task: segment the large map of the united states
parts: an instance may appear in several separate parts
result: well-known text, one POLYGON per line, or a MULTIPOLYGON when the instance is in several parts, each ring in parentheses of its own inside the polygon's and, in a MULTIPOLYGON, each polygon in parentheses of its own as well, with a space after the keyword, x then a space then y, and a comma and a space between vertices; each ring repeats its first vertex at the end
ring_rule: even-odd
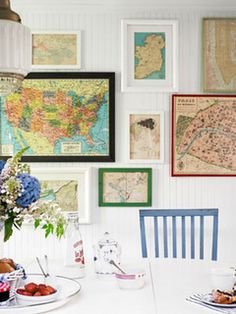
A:
POLYGON ((2 141, 3 147, 9 137, 14 145, 14 151, 18 151, 21 147, 30 146, 30 155, 58 155, 62 154, 62 149, 67 143, 67 148, 74 144, 81 148, 81 154, 86 155, 107 154, 109 140, 107 131, 108 129, 108 81, 99 79, 89 80, 25 80, 22 90, 9 96, 6 100, 2 112, 2 124, 5 131, 2 141))

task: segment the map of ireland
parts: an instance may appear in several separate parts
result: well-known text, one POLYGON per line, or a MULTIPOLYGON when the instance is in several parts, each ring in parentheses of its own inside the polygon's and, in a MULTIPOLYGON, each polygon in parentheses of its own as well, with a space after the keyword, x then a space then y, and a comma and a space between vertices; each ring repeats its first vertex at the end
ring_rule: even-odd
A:
POLYGON ((148 80, 153 79, 165 79, 165 33, 159 33, 137 32, 134 34, 135 46, 135 79, 144 79, 148 80))

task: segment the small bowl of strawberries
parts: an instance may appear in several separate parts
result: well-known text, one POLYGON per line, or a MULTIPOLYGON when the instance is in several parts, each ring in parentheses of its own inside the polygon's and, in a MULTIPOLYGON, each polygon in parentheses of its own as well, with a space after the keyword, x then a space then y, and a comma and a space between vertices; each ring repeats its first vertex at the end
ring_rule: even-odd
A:
POLYGON ((18 303, 21 304, 27 304, 42 303, 52 301, 56 299, 57 295, 57 290, 53 287, 49 285, 43 284, 37 284, 33 282, 31 282, 26 284, 25 283, 24 287, 18 288, 16 291, 16 298, 18 303))

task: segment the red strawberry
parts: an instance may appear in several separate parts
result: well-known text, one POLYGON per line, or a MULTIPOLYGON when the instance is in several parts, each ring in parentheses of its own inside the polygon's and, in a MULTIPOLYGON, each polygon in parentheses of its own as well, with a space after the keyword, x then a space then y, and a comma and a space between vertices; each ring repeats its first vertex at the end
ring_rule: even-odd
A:
POLYGON ((22 295, 28 296, 32 296, 33 294, 25 290, 25 291, 22 292, 22 295))
POLYGON ((50 293, 47 288, 43 288, 39 290, 41 291, 40 292, 42 296, 50 295, 50 293))
POLYGON ((44 284, 39 284, 38 287, 39 290, 43 288, 46 288, 46 285, 44 284))
POLYGON ((25 290, 31 293, 32 294, 34 294, 38 289, 38 285, 32 282, 25 285, 25 290))
POLYGON ((15 291, 19 294, 23 295, 23 294, 25 291, 25 289, 18 289, 15 291))
POLYGON ((33 296, 42 296, 42 294, 38 291, 36 292, 35 292, 33 296))
POLYGON ((50 294, 52 294, 56 292, 56 288, 55 290, 51 285, 50 287, 48 284, 47 289, 48 290, 50 294))

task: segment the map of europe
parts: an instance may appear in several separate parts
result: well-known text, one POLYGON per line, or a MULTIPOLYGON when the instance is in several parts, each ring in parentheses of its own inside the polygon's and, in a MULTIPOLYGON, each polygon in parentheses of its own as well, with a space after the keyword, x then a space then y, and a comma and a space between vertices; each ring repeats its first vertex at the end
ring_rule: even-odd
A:
POLYGON ((7 155, 16 153, 22 148, 28 146, 30 147, 26 154, 32 156, 36 155, 40 156, 71 155, 95 156, 108 155, 109 151, 109 134, 108 130, 109 116, 109 81, 104 79, 27 79, 23 83, 23 87, 19 92, 9 95, 1 106, 1 123, 3 132, 1 133, 2 155, 7 155))
POLYGON ((175 105, 175 119, 174 123, 175 129, 175 138, 174 169, 175 173, 184 174, 235 174, 236 170, 236 99, 233 97, 219 97, 215 96, 197 97, 190 97, 178 96, 175 105))

